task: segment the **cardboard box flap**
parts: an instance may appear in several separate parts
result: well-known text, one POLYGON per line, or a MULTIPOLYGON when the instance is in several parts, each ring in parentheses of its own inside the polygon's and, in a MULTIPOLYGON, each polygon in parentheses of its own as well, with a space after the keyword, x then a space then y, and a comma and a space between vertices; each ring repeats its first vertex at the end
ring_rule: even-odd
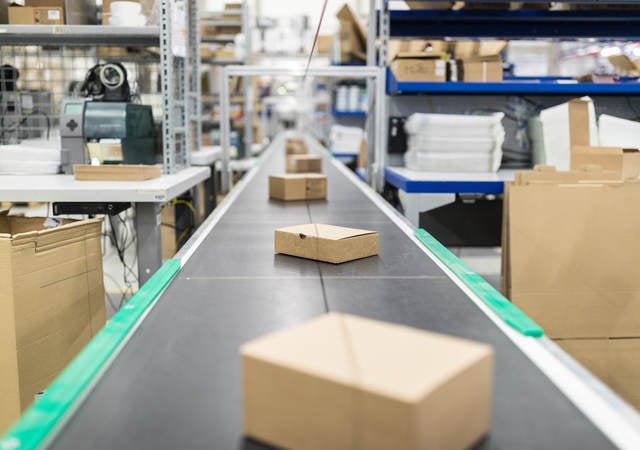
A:
POLYGON ((354 30, 360 45, 363 49, 366 48, 366 31, 362 26, 354 13, 347 3, 345 3, 335 16, 342 22, 349 22, 352 26, 354 30))
POLYGON ((613 55, 608 57, 609 62, 612 64, 615 69, 622 73, 632 73, 636 72, 640 69, 628 56, 624 55, 613 55))
POLYGON ((439 52, 401 52, 396 54, 393 60, 396 61, 396 60, 417 59, 446 59, 446 54, 439 52))
POLYGON ((493 350, 487 345, 448 336, 344 314, 330 313, 298 326, 273 333, 250 342, 241 347, 242 356, 290 367, 295 370, 365 390, 401 398, 410 401, 418 400, 479 361, 492 357, 493 350), (408 348, 413 350, 409 352, 396 350, 408 348), (417 366, 422 366, 422 370, 416 370, 417 366))
POLYGON ((305 225, 300 225, 282 228, 277 231, 279 231, 297 234, 303 239, 307 237, 313 237, 332 240, 342 240, 376 233, 375 231, 342 227, 324 224, 303 224, 305 225))
POLYGON ((500 55, 495 54, 493 55, 483 55, 473 56, 467 57, 462 59, 463 63, 489 62, 501 62, 501 58, 500 55))

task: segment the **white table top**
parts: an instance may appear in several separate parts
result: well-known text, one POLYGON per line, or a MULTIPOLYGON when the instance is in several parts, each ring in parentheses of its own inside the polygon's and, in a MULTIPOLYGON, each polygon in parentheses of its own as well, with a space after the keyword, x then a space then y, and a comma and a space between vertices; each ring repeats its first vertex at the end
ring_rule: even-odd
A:
POLYGON ((516 169, 504 169, 500 170, 496 173, 480 172, 429 172, 410 170, 404 167, 388 167, 387 169, 411 181, 514 181, 516 169))
POLYGON ((120 202, 167 202, 210 177, 210 167, 191 167, 182 170, 175 174, 165 175, 151 180, 131 182, 127 181, 75 181, 72 175, 0 175, 0 201, 15 202, 66 202, 97 202, 101 201, 120 202))
POLYGON ((220 146, 202 146, 199 150, 191 153, 191 164, 197 166, 210 166, 217 161, 222 159, 223 155, 222 150, 220 146))

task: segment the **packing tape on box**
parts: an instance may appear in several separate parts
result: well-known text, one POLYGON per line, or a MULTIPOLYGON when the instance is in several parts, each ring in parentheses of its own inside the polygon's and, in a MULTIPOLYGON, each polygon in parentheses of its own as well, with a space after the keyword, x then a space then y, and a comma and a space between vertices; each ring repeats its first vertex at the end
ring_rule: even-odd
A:
POLYGON ((177 259, 169 259, 154 274, 113 317, 54 381, 45 392, 23 415, 20 419, 0 440, 0 450, 35 450, 45 443, 53 429, 63 425, 62 420, 72 412, 72 408, 84 395, 114 353, 126 338, 166 286, 171 282, 181 268, 181 261, 177 259))
POLYGON ((542 337, 544 333, 543 329, 532 320, 479 275, 471 269, 424 229, 418 228, 414 230, 415 237, 435 255, 498 316, 513 328, 525 336, 542 337))

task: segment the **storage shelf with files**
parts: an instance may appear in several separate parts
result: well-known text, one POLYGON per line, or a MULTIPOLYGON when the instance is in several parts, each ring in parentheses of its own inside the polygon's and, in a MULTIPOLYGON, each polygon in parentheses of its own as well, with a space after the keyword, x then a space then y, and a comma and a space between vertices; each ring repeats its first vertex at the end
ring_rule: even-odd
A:
POLYGON ((507 169, 500 170, 496 173, 464 173, 428 172, 416 171, 401 167, 386 167, 385 172, 385 180, 392 185, 407 193, 447 193, 470 194, 500 194, 504 192, 504 182, 514 179, 515 171, 507 169))
POLYGON ((55 45, 91 46, 100 45, 118 45, 148 47, 160 45, 160 31, 158 26, 131 27, 88 25, 0 25, 0 45, 40 45, 44 44, 55 45))
POLYGON ((395 37, 443 37, 458 38, 480 36, 499 38, 561 38, 565 39, 602 37, 628 39, 634 40, 640 38, 640 8, 632 10, 627 9, 623 11, 609 10, 583 10, 561 11, 535 10, 502 11, 494 10, 390 10, 390 36, 395 37))
POLYGON ((387 77, 387 94, 462 94, 493 95, 497 94, 524 95, 569 95, 573 96, 586 95, 640 95, 640 83, 637 78, 623 78, 619 81, 611 83, 590 83, 578 82, 572 79, 560 77, 530 78, 507 77, 501 82, 416 82, 397 81, 392 71, 388 68, 387 77))

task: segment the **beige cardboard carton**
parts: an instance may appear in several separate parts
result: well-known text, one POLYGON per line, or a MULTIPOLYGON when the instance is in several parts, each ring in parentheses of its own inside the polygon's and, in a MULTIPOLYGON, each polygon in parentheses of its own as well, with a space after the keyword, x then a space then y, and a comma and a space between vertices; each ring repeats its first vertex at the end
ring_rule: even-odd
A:
POLYGON ((285 150, 287 155, 304 154, 308 154, 308 149, 306 144, 304 140, 297 138, 290 138, 286 140, 285 150))
POLYGON ((446 64, 446 56, 438 52, 401 52, 396 55, 391 63, 391 68, 397 80, 402 81, 447 81, 446 64))
POLYGON ((336 15, 340 25, 340 34, 339 32, 340 44, 341 62, 348 62, 354 60, 366 60, 366 32, 349 5, 345 3, 336 15))
POLYGON ((286 201, 295 200, 305 200, 326 199, 327 191, 327 179, 325 175, 319 174, 286 174, 288 175, 272 176, 269 177, 269 197, 286 201))
POLYGON ((247 343, 242 348, 244 433, 278 447, 314 450, 464 449, 469 448, 488 432, 490 426, 493 361, 493 350, 486 345, 411 328, 333 312, 293 328, 271 334, 247 343))
POLYGON ((64 24, 64 10, 62 7, 54 6, 16 6, 18 5, 8 7, 8 12, 9 24, 17 24, 32 25, 36 24, 47 25, 53 25, 64 24))
POLYGON ((640 411, 640 338, 628 338, 626 339, 590 339, 558 340, 555 342, 619 395, 640 411))
POLYGON ((6 430, 33 401, 35 395, 46 387, 104 325, 105 315, 101 244, 101 219, 77 221, 65 220, 60 227, 48 229, 44 226, 44 218, 27 218, 0 216, 0 326, 0 433, 6 430))
POLYGON ((590 146, 590 134, 588 109, 590 100, 574 99, 569 102, 569 121, 571 156, 571 169, 578 169, 585 165, 598 165, 604 169, 617 171, 625 179, 637 178, 640 174, 640 151, 636 149, 627 149, 616 147, 604 147, 590 146))
POLYGON ((337 264, 378 254, 378 232, 372 231, 335 226, 323 224, 305 224, 277 229, 275 233, 274 245, 276 253, 280 253, 337 264))
POLYGON ((464 58, 458 61, 459 80, 471 82, 498 82, 502 81, 503 77, 502 61, 499 55, 487 55, 485 56, 475 56, 464 58))
POLYGON ((301 155, 291 155, 287 156, 286 165, 286 173, 322 173, 322 157, 318 155, 303 154, 301 155))
POLYGON ((552 174, 555 179, 546 180, 538 173, 539 179, 522 184, 515 182, 506 185, 503 236, 503 290, 512 301, 543 328, 549 337, 561 339, 633 337, 640 336, 640 267, 635 263, 640 247, 638 236, 640 217, 631 206, 640 201, 640 183, 605 179, 619 176, 614 172, 594 172, 582 174, 582 180, 575 174, 562 181, 560 173, 552 174))

